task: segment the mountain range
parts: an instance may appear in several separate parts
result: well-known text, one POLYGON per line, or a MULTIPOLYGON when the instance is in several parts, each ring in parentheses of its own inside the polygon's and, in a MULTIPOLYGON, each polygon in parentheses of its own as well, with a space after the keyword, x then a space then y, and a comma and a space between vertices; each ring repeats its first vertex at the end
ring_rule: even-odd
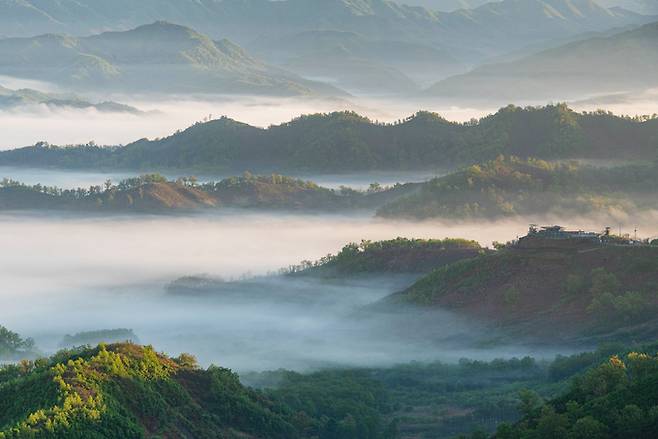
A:
POLYGON ((586 97, 596 94, 610 94, 623 92, 642 91, 658 86, 658 23, 650 23, 639 28, 610 36, 587 39, 537 53, 514 61, 485 65, 465 74, 446 79, 429 88, 429 92, 435 96, 497 101, 533 99, 537 100, 554 99, 561 100, 586 97))
MULTIPOLYGON (((468 69, 494 57, 552 40, 569 38, 588 32, 598 32, 648 23, 652 18, 619 8, 608 9, 591 0, 507 0, 480 5, 481 1, 465 3, 470 8, 446 12, 382 0, 196 0, 146 0, 138 2, 118 0, 111 5, 97 0, 0 0, 0 33, 8 37, 27 36, 49 32, 71 35, 95 34, 105 30, 124 31, 150 22, 165 20, 191 27, 215 40, 228 38, 266 61, 310 78, 322 79, 354 92, 373 93, 406 92, 468 69)), ((219 46, 219 52, 234 51, 219 46)), ((206 46, 202 51, 215 52, 206 46)))
POLYGON ((9 76, 47 81, 72 89, 131 92, 218 93, 281 95, 343 94, 338 90, 326 85, 305 80, 295 75, 270 66, 250 56, 240 47, 228 40, 215 41, 189 28, 165 22, 157 22, 128 31, 103 33, 80 38, 56 34, 45 34, 37 37, 0 39, 0 74, 9 76))

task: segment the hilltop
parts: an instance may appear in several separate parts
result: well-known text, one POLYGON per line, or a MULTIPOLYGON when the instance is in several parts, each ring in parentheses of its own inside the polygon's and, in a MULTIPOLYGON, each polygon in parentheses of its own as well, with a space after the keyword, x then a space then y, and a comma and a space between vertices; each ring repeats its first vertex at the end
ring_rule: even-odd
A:
POLYGON ((434 113, 420 112, 395 124, 378 123, 352 112, 306 115, 283 124, 261 129, 225 117, 205 123, 200 123, 162 139, 152 140, 143 139, 122 147, 101 148, 89 146, 60 147, 43 144, 0 152, 0 165, 89 169, 130 169, 223 170, 242 172, 245 168, 263 172, 350 172, 370 170, 421 170, 444 168, 492 160, 501 154, 544 159, 585 158, 611 160, 654 160, 656 156, 655 140, 658 135, 658 119, 626 118, 604 112, 578 113, 560 104, 534 108, 506 107, 478 121, 462 124, 448 121, 434 113))
POLYGON ((442 267, 434 271, 404 291, 390 298, 392 302, 414 304, 426 307, 448 309, 495 326, 518 336, 553 342, 582 342, 586 340, 653 340, 658 333, 655 311, 658 307, 658 246, 603 245, 588 239, 575 238, 539 240, 536 245, 510 245, 496 252, 442 267))
POLYGON ((76 37, 60 34, 47 34, 34 37, 0 39, 0 74, 17 77, 47 81, 76 90, 97 90, 100 85, 103 89, 123 92, 210 93, 273 95, 343 94, 335 88, 305 80, 292 74, 270 66, 250 56, 239 46, 226 39, 216 41, 190 28, 162 21, 125 31, 107 32, 86 37, 76 37))
POLYGON ((578 215, 601 214, 613 217, 621 214, 656 209, 655 195, 658 191, 658 175, 655 164, 631 165, 608 168, 596 168, 575 163, 555 163, 539 160, 500 156, 495 160, 468 167, 460 171, 418 185, 416 192, 389 202, 378 210, 378 215, 384 217, 424 219, 429 218, 490 219, 518 216, 530 217, 544 215, 569 213, 578 215))

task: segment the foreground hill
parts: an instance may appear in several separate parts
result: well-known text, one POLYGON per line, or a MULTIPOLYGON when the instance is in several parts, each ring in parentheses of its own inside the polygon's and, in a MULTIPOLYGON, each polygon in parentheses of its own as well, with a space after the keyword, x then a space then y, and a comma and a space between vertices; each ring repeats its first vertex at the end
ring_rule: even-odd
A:
POLYGON ((320 93, 340 95, 339 91, 331 87, 305 80, 294 75, 267 65, 247 54, 242 48, 227 40, 216 41, 189 28, 165 22, 158 22, 122 32, 110 32, 79 38, 56 34, 49 34, 28 38, 14 38, 0 39, 0 74, 51 82, 73 89, 96 90, 101 86, 105 89, 124 92, 146 92, 191 93, 198 92, 244 94, 287 95, 302 95, 320 93))
POLYGON ((206 170, 210 171, 225 170, 241 172, 246 169, 268 172, 310 171, 317 172, 344 172, 368 170, 417 170, 442 168, 491 160, 501 154, 546 159, 584 158, 614 160, 653 160, 656 156, 656 140, 658 136, 658 120, 621 118, 605 112, 578 113, 561 104, 535 108, 506 107, 476 122, 463 124, 450 122, 433 113, 421 112, 397 124, 380 124, 351 112, 345 112, 302 116, 287 123, 262 129, 224 118, 193 126, 166 138, 152 141, 143 139, 123 147, 104 148, 91 146, 59 147, 42 144, 0 153, 0 165, 12 166, 83 168, 206 170))
POLYGON ((74 95, 66 95, 46 93, 31 89, 27 89, 13 90, 0 86, 0 110, 14 110, 37 105, 44 105, 53 109, 92 109, 104 113, 115 113, 142 114, 142 112, 136 108, 126 105, 114 102, 109 102, 93 103, 74 95))
POLYGON ((658 322, 655 317, 658 306, 658 246, 639 247, 595 244, 580 240, 538 240, 534 245, 512 246, 494 253, 439 268, 390 300, 398 302, 450 309, 509 331, 518 336, 529 336, 539 340, 581 342, 589 339, 652 340, 658 335, 658 322))
POLYGON ((487 65, 478 68, 469 73, 448 78, 431 87, 428 92, 437 96, 482 100, 482 96, 495 96, 498 101, 556 99, 565 100, 623 92, 642 91, 658 86, 658 78, 655 73, 658 69, 658 23, 651 23, 637 29, 607 37, 599 37, 576 42, 528 56, 512 62, 487 65))
POLYGON ((655 197, 658 192, 658 175, 655 165, 639 165, 608 168, 596 168, 570 163, 551 163, 539 160, 500 156, 495 160, 470 167, 444 177, 440 177, 419 185, 416 193, 396 199, 385 205, 378 212, 378 216, 422 219, 431 218, 494 219, 504 217, 523 216, 527 217, 569 213, 578 215, 597 214, 613 217, 645 210, 658 209, 658 204, 655 197))
POLYGON ((348 396, 331 401, 344 407, 359 407, 361 411, 346 412, 320 410, 315 418, 242 386, 237 376, 229 370, 213 366, 206 370, 197 367, 193 357, 185 354, 173 359, 155 352, 152 348, 129 344, 116 344, 73 351, 62 351, 51 359, 0 369, 0 439, 37 437, 120 438, 170 437, 195 439, 208 438, 279 438, 283 439, 323 437, 333 429, 344 433, 338 423, 349 416, 352 422, 367 430, 368 437, 385 439, 393 436, 386 435, 375 410, 379 401, 374 398, 370 401, 348 396), (369 408, 375 415, 367 417, 365 411, 369 408))

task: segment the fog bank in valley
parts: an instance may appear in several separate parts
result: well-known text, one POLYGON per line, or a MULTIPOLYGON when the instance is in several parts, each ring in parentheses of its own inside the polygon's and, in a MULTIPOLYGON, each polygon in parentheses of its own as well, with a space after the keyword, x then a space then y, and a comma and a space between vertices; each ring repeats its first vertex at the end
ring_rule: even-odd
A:
MULTIPOLYGON (((143 343, 151 343, 171 354, 192 350, 204 364, 214 362, 241 370, 257 370, 283 367, 303 369, 325 365, 383 365, 415 360, 455 360, 461 357, 487 357, 538 353, 526 347, 499 347, 494 351, 475 349, 468 344, 484 336, 476 325, 444 312, 383 317, 359 315, 361 308, 405 287, 412 279, 381 277, 364 281, 305 283, 283 279, 270 279, 256 301, 246 296, 186 297, 165 295, 164 285, 184 275, 201 274, 231 279, 271 272, 306 259, 313 260, 338 251, 346 242, 387 239, 399 236, 424 238, 465 237, 490 245, 492 241, 504 241, 525 233, 526 221, 506 221, 490 223, 395 222, 374 220, 367 216, 267 214, 225 212, 221 214, 190 216, 117 216, 109 217, 49 216, 5 213, 0 216, 0 241, 4 246, 0 258, 0 298, 3 304, 2 324, 33 338, 47 351, 55 350, 62 336, 80 331, 124 327, 133 328, 143 343)), ((575 224, 599 229, 596 219, 575 224)), ((644 234, 658 234, 656 225, 641 229, 644 234)))

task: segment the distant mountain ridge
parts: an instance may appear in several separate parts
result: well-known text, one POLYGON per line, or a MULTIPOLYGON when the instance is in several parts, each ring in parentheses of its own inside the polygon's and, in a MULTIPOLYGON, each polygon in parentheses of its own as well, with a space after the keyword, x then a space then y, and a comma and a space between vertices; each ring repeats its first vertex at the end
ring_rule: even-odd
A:
POLYGON ((30 38, 13 38, 0 40, 0 74, 17 77, 49 81, 75 89, 95 89, 99 87, 117 91, 164 92, 194 92, 284 95, 327 94, 343 94, 339 90, 325 85, 305 80, 292 74, 270 66, 248 55, 242 48, 227 40, 215 41, 185 26, 160 21, 127 31, 117 32, 108 32, 81 38, 55 34, 47 34, 30 38))
POLYGON ((107 30, 122 31, 153 21, 165 20, 191 27, 215 39, 228 38, 273 64, 284 66, 310 78, 324 76, 340 85, 344 83, 362 92, 372 92, 372 87, 360 87, 371 76, 379 82, 375 87, 379 93, 407 92, 416 85, 436 81, 493 57, 558 38, 563 39, 587 32, 596 32, 647 23, 650 19, 639 14, 618 8, 608 10, 592 0, 507 0, 480 5, 481 1, 465 4, 476 8, 444 12, 383 0, 286 0, 280 1, 258 0, 143 0, 139 2, 128 0, 115 0, 112 5, 96 0, 20 0, 0 0, 0 28, 3 34, 11 36, 29 36, 46 32, 85 35, 107 30), (356 34, 370 45, 387 47, 387 55, 359 53, 338 41, 317 41, 310 37, 316 33, 339 32, 356 34), (321 56, 311 58, 297 45, 301 41, 317 45, 318 52, 330 50, 334 57, 320 66, 341 66, 342 73, 321 67, 313 69, 314 62, 323 61, 321 56))
POLYGON ((658 21, 636 29, 607 37, 598 37, 576 42, 528 56, 512 62, 485 65, 466 74, 452 77, 436 84, 427 91, 436 96, 481 100, 484 95, 501 101, 525 99, 560 99, 564 100, 586 97, 596 94, 605 94, 634 91, 642 91, 658 86, 658 21))

